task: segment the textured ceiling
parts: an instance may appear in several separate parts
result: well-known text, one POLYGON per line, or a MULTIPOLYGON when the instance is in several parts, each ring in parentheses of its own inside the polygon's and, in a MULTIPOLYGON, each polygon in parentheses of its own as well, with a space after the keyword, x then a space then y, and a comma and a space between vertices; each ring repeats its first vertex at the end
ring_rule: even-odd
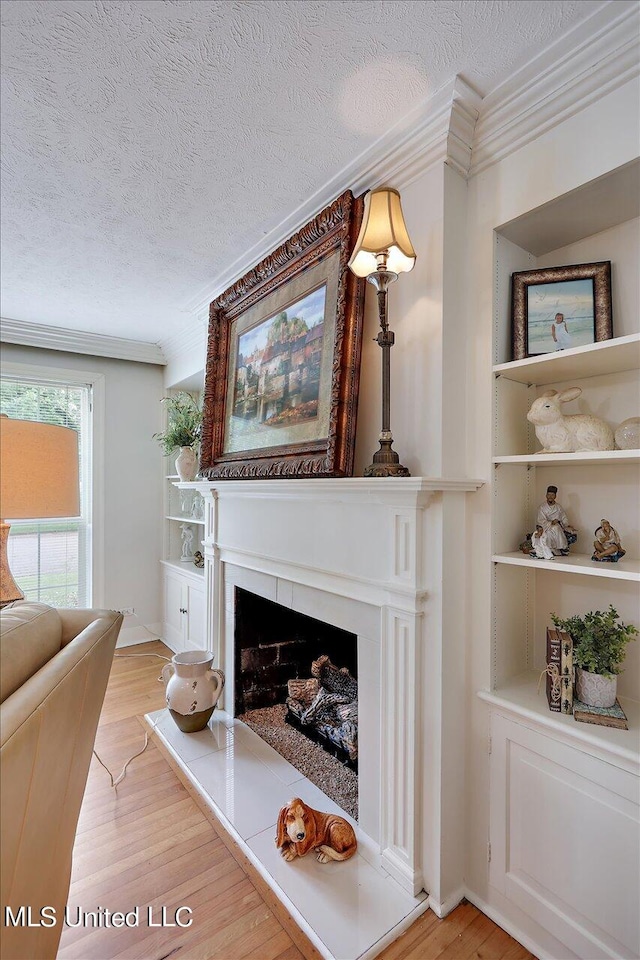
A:
POLYGON ((380 136, 398 119, 459 73, 482 94, 602 4, 596 0, 533 2, 525 0, 220 0, 4 0, 2 7, 2 139, 3 143, 2 252, 3 317, 155 342, 174 336, 185 322, 185 306, 204 287, 380 136))

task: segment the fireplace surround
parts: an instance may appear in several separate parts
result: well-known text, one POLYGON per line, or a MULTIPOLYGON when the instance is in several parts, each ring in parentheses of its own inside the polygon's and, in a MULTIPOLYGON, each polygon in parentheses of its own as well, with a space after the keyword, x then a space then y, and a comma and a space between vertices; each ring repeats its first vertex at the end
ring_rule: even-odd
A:
POLYGON ((207 597, 207 640, 227 678, 224 708, 233 713, 235 685, 235 590, 241 589, 356 635, 359 715, 359 823, 367 856, 378 862, 412 895, 427 889, 433 909, 442 916, 454 905, 463 879, 462 791, 443 749, 444 742, 454 758, 464 750, 464 726, 449 699, 461 693, 465 678, 460 666, 465 612, 459 601, 462 588, 456 547, 464 542, 466 496, 481 485, 479 481, 419 478, 274 480, 197 482, 178 486, 199 491, 205 499, 205 578, 207 597))

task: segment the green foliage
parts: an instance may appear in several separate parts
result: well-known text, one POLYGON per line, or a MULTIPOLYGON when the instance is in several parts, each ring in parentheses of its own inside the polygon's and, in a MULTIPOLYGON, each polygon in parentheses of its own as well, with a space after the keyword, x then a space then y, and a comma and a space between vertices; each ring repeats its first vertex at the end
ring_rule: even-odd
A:
POLYGON ((161 401, 167 405, 168 411, 168 421, 167 428, 162 432, 154 434, 152 438, 159 442, 165 455, 170 456, 178 447, 194 447, 199 443, 202 427, 202 411, 194 397, 187 392, 181 391, 171 397, 166 397, 161 401))
POLYGON ((611 677, 620 673, 627 643, 636 639, 639 631, 632 625, 626 625, 620 620, 617 612, 611 604, 607 612, 592 611, 581 617, 577 615, 563 620, 554 614, 550 614, 555 626, 569 634, 574 642, 573 655, 575 665, 589 672, 611 677))
POLYGON ((32 420, 70 427, 79 431, 81 418, 81 391, 73 388, 42 385, 7 380, 3 380, 0 386, 0 409, 12 419, 32 420))

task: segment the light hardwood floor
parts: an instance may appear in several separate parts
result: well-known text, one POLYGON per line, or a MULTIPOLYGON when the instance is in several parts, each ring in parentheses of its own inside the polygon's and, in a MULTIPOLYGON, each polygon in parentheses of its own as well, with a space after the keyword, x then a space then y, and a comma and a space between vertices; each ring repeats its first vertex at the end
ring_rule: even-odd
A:
MULTIPOLYGON (((81 926, 64 929, 58 960, 114 960, 119 957, 143 960, 298 960, 319 960, 319 955, 232 840, 152 740, 144 753, 131 762, 125 780, 113 791, 107 773, 93 758, 74 851, 74 864, 69 903, 70 919, 74 922, 78 911, 139 911, 139 926, 122 928, 81 926), (183 904, 191 908, 193 921, 189 928, 148 926, 148 908, 155 923, 161 923, 163 905, 169 921, 183 904)), ((97 736, 96 751, 116 777, 125 761, 143 745, 145 732, 141 716, 164 706, 163 686, 157 680, 163 661, 152 657, 133 658, 127 655, 157 653, 170 658, 171 652, 160 642, 117 650, 97 736)), ((380 960, 527 960, 532 955, 469 903, 463 903, 443 921, 428 910, 407 932, 380 955, 380 960)))

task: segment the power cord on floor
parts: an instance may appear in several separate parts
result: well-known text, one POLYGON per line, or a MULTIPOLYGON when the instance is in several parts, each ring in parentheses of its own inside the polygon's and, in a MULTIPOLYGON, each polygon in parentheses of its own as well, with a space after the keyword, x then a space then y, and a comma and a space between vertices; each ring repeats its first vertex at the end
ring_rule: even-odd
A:
MULTIPOLYGON (((113 775, 94 748, 92 752, 100 764, 105 770, 109 776, 112 788, 117 791, 117 786, 123 781, 126 776, 127 768, 132 761, 144 753, 147 748, 149 741, 148 733, 145 733, 145 740, 142 749, 130 757, 125 763, 119 775, 115 780, 113 775)), ((114 659, 146 657, 155 657, 171 663, 171 659, 156 653, 146 653, 144 654, 118 654, 114 655, 114 659)), ((162 681, 161 675, 157 680, 162 681)), ((153 726, 155 730, 156 725, 154 722, 153 726)))

